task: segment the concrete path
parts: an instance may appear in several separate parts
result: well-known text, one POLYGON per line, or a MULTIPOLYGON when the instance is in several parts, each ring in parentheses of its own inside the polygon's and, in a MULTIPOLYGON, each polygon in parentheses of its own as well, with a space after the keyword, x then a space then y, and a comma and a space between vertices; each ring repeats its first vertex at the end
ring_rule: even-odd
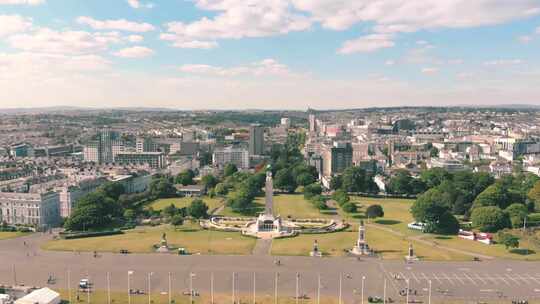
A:
POLYGON ((262 239, 257 239, 257 241, 253 249, 252 253, 253 255, 268 256, 270 255, 271 247, 272 243, 272 239, 264 239, 260 238, 262 239))

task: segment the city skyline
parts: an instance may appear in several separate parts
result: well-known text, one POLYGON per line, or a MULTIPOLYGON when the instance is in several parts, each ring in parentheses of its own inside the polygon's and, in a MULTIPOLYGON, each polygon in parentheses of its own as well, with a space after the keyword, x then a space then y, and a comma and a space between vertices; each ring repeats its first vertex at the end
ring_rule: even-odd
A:
POLYGON ((304 109, 308 107, 324 109, 357 108, 380 106, 435 106, 518 104, 538 105, 539 91, 540 0, 451 1, 341 1, 303 0, 241 1, 230 0, 156 1, 120 0, 114 1, 0 0, 0 86, 7 89, 0 91, 0 108, 64 106, 99 107, 161 107, 179 109, 304 109))

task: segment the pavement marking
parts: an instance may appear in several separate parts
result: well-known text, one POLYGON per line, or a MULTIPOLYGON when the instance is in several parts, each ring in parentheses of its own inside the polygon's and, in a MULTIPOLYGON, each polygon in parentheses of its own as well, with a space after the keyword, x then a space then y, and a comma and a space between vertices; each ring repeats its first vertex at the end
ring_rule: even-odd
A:
POLYGON ((426 282, 429 282, 431 280, 425 275, 426 274, 422 272, 421 274, 424 280, 425 278, 426 282))
POLYGON ((465 285, 462 279, 457 276, 458 275, 454 273, 454 277, 458 280, 459 280, 462 285, 465 285))
POLYGON ((438 282, 438 283, 442 285, 443 284, 440 278, 439 280, 439 277, 436 277, 438 276, 434 273, 433 275, 434 277, 438 282))
POLYGON ((507 277, 512 280, 518 285, 522 285, 521 284, 519 281, 507 274, 505 274, 506 276, 507 277))
POLYGON ((502 280, 506 285, 510 285, 501 275, 497 275, 498 277, 498 279, 502 280))
POLYGON ((486 283, 487 282, 476 273, 473 274, 475 275, 477 279, 479 279, 482 283, 483 284, 485 285, 486 283))
POLYGON ((409 279, 402 273, 400 272, 399 271, 399 275, 402 279, 407 280, 409 279))
POLYGON ((531 282, 529 282, 529 280, 521 275, 517 274, 516 276, 517 278, 522 280, 523 281, 527 284, 531 284, 531 282))
POLYGON ((415 275, 412 271, 411 273, 410 273, 417 283, 420 283, 420 281, 415 275))
POLYGON ((528 274, 524 274, 529 277, 529 279, 533 280, 537 283, 540 284, 540 281, 537 279, 533 277, 529 274, 527 273, 528 274))
POLYGON ((485 273, 485 278, 490 280, 492 283, 496 285, 497 283, 497 281, 490 276, 486 274, 485 273))
POLYGON ((465 273, 462 274, 468 279, 476 286, 477 286, 477 283, 470 277, 465 273))
POLYGON ((445 279, 446 279, 453 285, 455 285, 455 283, 448 277, 449 276, 444 273, 441 273, 445 279))

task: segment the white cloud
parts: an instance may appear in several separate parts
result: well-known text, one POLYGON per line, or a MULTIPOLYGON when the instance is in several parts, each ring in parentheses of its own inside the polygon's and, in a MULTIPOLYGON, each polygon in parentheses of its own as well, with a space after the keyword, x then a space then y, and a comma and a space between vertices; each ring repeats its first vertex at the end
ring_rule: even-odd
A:
POLYGON ((3 37, 12 34, 23 32, 31 28, 32 24, 32 20, 30 18, 26 18, 18 15, 0 15, 0 37, 3 37))
POLYGON ((529 35, 522 35, 517 38, 519 42, 526 44, 527 43, 531 42, 533 39, 533 37, 529 35))
POLYGON ((178 69, 182 72, 192 74, 212 76, 242 76, 240 75, 249 76, 293 76, 293 74, 286 65, 280 63, 273 59, 265 59, 263 60, 246 65, 231 67, 223 67, 204 64, 189 64, 183 65, 178 69))
POLYGON ((497 60, 493 60, 484 62, 484 65, 487 66, 501 66, 518 65, 523 63, 524 62, 520 59, 501 59, 497 60))
MULTIPOLYGON (((374 23, 373 32, 386 34, 415 32, 421 30, 427 30, 445 28, 465 28, 500 24, 518 19, 527 18, 540 13, 540 5, 538 1, 528 0, 485 0, 473 1, 451 0, 379 0, 375 1, 367 0, 291 0, 296 8, 310 14, 317 21, 321 23, 323 27, 335 30, 345 30, 358 23, 374 23)), ((365 48, 359 48, 358 51, 362 52, 365 48)), ((385 45, 390 45, 387 40, 385 45)))
POLYGON ((171 34, 164 33, 160 35, 160 39, 167 41, 171 41, 173 42, 172 46, 177 48, 198 49, 210 49, 218 47, 218 43, 214 41, 187 40, 183 40, 186 38, 171 34))
POLYGON ((0 5, 39 5, 45 3, 45 0, 0 0, 0 5))
POLYGON ((59 54, 47 54, 24 52, 19 53, 0 53, 0 71, 4 72, 0 74, 0 78, 4 77, 15 78, 18 76, 22 78, 28 77, 32 78, 42 76, 43 78, 50 77, 56 77, 67 72, 90 72, 106 70, 110 68, 110 62, 102 57, 95 55, 80 55, 70 56, 59 54))
POLYGON ((128 41, 134 43, 142 42, 144 39, 144 37, 140 35, 129 35, 127 38, 128 41))
POLYGON ((70 54, 86 54, 106 50, 110 44, 119 43, 122 41, 120 36, 116 32, 106 33, 91 33, 83 31, 57 31, 46 28, 41 28, 34 32, 23 34, 16 34, 8 37, 7 41, 11 47, 27 51, 47 53, 70 54))
POLYGON ((188 46, 205 48, 214 47, 216 39, 234 39, 270 36, 305 30, 311 27, 311 19, 304 15, 294 12, 288 0, 215 0, 195 0, 197 7, 201 9, 216 12, 216 16, 211 18, 205 17, 191 23, 177 22, 171 22, 166 24, 168 34, 162 36, 163 39, 175 42, 173 46, 180 47, 188 46))
POLYGON ((129 58, 142 58, 151 56, 155 53, 152 49, 145 47, 137 46, 133 46, 135 47, 125 48, 120 50, 112 54, 118 57, 129 58))
POLYGON ((396 64, 395 60, 387 60, 386 62, 385 60, 385 65, 390 66, 392 66, 396 64))
POLYGON ((439 69, 434 67, 426 67, 422 69, 421 72, 425 74, 433 74, 438 73, 439 69))
POLYGON ((154 26, 148 23, 140 23, 129 21, 124 19, 112 20, 97 20, 90 17, 82 16, 77 18, 77 23, 87 25, 94 29, 99 30, 116 30, 134 32, 147 32, 155 30, 154 26))
POLYGON ((127 0, 128 5, 132 7, 133 8, 137 9, 142 8, 153 8, 154 6, 154 4, 153 3, 149 3, 143 4, 138 0, 127 0))
POLYGON ((346 41, 343 45, 338 51, 338 53, 343 54, 348 54, 358 52, 373 52, 380 49, 393 47, 395 44, 392 40, 392 36, 385 34, 373 34, 369 35, 363 36, 354 40, 350 40, 346 41))

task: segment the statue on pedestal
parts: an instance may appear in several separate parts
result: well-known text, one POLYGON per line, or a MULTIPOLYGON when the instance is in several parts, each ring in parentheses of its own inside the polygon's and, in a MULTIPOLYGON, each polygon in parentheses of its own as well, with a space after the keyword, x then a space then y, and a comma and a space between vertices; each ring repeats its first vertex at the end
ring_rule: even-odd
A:
POLYGON ((313 245, 313 249, 310 253, 310 256, 317 257, 321 257, 322 255, 323 254, 319 251, 318 242, 319 241, 315 240, 313 245))

